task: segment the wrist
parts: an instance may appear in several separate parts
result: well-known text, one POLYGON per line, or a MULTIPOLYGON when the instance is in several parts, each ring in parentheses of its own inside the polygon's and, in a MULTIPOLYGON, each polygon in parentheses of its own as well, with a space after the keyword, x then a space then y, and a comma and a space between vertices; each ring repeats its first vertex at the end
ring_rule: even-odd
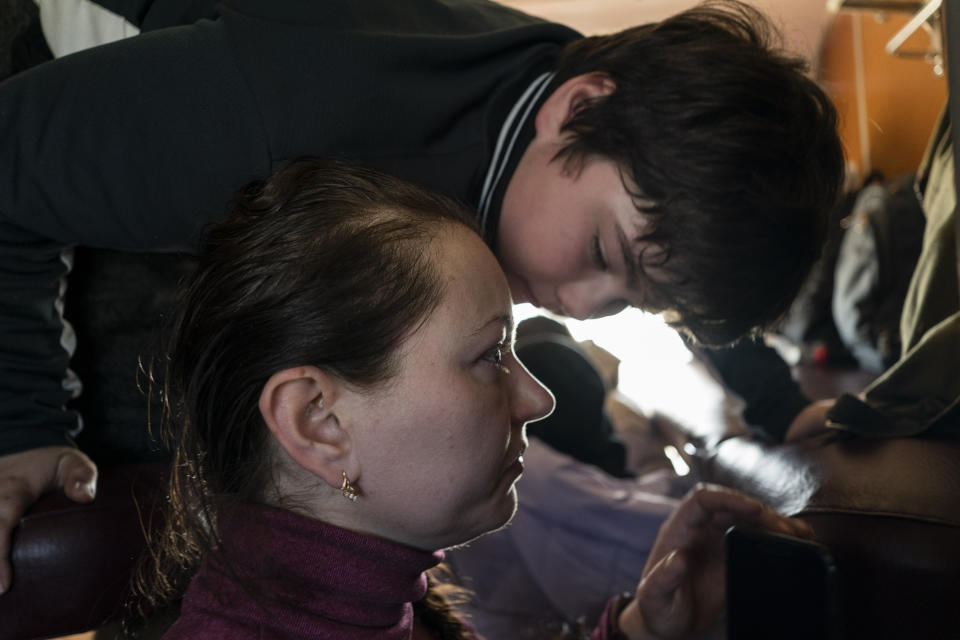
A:
POLYGON ((633 594, 626 592, 617 596, 609 604, 605 616, 605 623, 601 625, 604 631, 603 637, 607 640, 648 640, 648 636, 637 601, 633 594))
POLYGON ((646 627, 643 621, 643 617, 636 599, 632 596, 620 610, 617 616, 617 624, 619 636, 614 636, 615 640, 643 640, 648 637, 646 627))

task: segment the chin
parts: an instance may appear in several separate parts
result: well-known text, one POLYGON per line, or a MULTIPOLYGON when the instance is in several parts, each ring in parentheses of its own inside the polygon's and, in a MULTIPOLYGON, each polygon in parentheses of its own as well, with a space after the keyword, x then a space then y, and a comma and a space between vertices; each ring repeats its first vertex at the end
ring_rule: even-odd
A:
POLYGON ((511 522, 517 511, 518 502, 516 489, 514 485, 509 491, 505 507, 499 518, 498 517, 488 529, 480 533, 477 537, 496 532, 505 527, 511 522))
POLYGON ((456 544, 446 547, 449 549, 454 549, 466 546, 477 540, 490 535, 495 534, 502 530, 506 529, 512 521, 512 516, 505 521, 497 526, 482 532, 468 539, 456 544))
POLYGON ((503 501, 503 504, 497 506, 497 513, 485 518, 483 524, 479 524, 469 533, 465 533, 465 538, 446 547, 448 548, 455 548, 461 546, 466 545, 475 540, 498 531, 508 526, 516 513, 518 504, 516 491, 515 487, 511 487, 510 491, 503 501))
POLYGON ((533 304, 533 297, 529 287, 525 280, 515 275, 508 275, 507 278, 513 304, 529 303, 533 304))

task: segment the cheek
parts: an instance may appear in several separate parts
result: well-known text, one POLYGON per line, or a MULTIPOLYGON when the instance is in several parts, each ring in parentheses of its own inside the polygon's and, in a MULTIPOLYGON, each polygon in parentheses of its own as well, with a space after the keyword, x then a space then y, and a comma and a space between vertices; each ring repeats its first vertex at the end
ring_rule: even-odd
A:
MULTIPOLYGON (((493 457, 502 457, 504 452, 509 445, 510 429, 509 409, 507 403, 506 396, 496 384, 486 382, 480 385, 474 384, 471 392, 460 395, 458 409, 449 415, 443 435, 444 448, 453 469, 459 464, 466 463, 476 468, 484 464, 492 466, 498 462, 493 457)), ((490 371, 485 373, 495 377, 496 372, 490 371)))
POLYGON ((460 543, 502 525, 512 514, 515 508, 516 494, 502 482, 508 451, 517 444, 512 440, 507 404, 486 393, 486 401, 464 403, 456 393, 449 393, 451 404, 460 402, 460 411, 432 414, 433 421, 424 413, 413 423, 408 423, 404 434, 389 438, 390 442, 378 464, 386 465, 376 477, 375 509, 378 522, 385 525, 388 538, 392 532, 397 539, 426 548, 438 548, 460 543))
POLYGON ((561 282, 572 278, 583 269, 583 259, 588 241, 582 240, 576 230, 565 228, 552 223, 548 223, 534 229, 527 229, 525 235, 512 237, 504 246, 500 256, 503 267, 508 273, 513 272, 531 281, 561 282))
POLYGON ((385 488, 392 485, 396 488, 408 485, 410 489, 401 489, 416 494, 428 494, 435 499, 442 494, 456 493, 458 484, 470 484, 470 480, 489 475, 487 469, 497 469, 509 445, 510 423, 506 395, 497 386, 469 381, 458 389, 456 384, 446 384, 435 398, 419 406, 408 404, 401 415, 394 414, 395 420, 384 423, 383 437, 377 447, 383 455, 378 456, 378 465, 384 465, 381 482, 385 488), (406 461, 398 466, 397 461, 406 461))
POLYGON ((508 406, 501 393, 473 394, 470 402, 463 402, 461 410, 450 416, 451 420, 442 436, 438 435, 436 443, 440 448, 434 452, 432 460, 448 481, 436 490, 443 492, 449 500, 455 502, 459 499, 469 500, 488 495, 500 474, 508 451, 511 445, 511 433, 508 406))

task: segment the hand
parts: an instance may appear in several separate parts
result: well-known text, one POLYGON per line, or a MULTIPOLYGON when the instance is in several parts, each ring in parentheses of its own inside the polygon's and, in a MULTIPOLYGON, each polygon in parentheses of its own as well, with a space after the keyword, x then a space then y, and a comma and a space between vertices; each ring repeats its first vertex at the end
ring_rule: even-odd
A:
POLYGON ((714 485, 700 484, 691 491, 662 526, 649 556, 634 599, 622 611, 618 622, 621 630, 632 640, 692 638, 705 637, 717 631, 725 609, 725 583, 724 536, 727 529, 734 525, 750 526, 797 537, 812 538, 812 529, 802 521, 782 516, 759 502, 733 490, 714 485))
POLYGON ((785 441, 791 441, 811 437, 828 430, 826 414, 836 401, 834 399, 815 401, 800 411, 791 423, 785 435, 785 441))
POLYGON ((67 497, 77 502, 91 502, 96 494, 97 467, 85 454, 74 448, 63 446, 51 446, 0 456, 0 594, 10 587, 12 580, 12 570, 10 565, 11 535, 26 510, 45 492, 62 488, 67 497))

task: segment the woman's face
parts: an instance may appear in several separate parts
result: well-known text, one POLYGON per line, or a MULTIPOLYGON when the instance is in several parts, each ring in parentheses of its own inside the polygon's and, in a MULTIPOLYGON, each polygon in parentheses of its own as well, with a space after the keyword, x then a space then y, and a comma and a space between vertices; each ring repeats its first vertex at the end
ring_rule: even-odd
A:
POLYGON ((505 277, 491 252, 475 233, 451 224, 440 233, 433 246, 445 289, 443 300, 428 318, 400 347, 398 375, 364 396, 353 436, 360 471, 356 481, 364 495, 355 505, 366 532, 424 549, 439 549, 462 543, 505 524, 517 509, 515 483, 523 469, 521 456, 527 444, 524 425, 548 414, 554 404, 551 395, 517 361, 510 346, 513 328, 511 301, 505 277))

